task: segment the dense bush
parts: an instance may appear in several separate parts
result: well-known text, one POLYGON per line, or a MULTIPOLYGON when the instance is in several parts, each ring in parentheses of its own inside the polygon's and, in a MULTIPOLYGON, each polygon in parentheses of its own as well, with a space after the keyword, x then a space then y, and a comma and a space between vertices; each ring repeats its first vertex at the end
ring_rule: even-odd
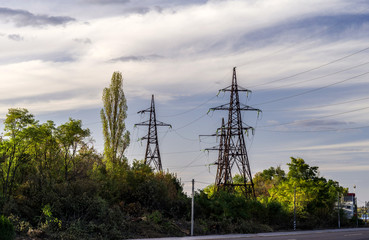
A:
POLYGON ((12 220, 16 225, 16 229, 19 234, 25 235, 34 229, 39 229, 43 235, 51 236, 56 239, 120 239, 134 237, 149 236, 182 236, 186 234, 186 230, 181 226, 186 225, 186 220, 190 211, 190 200, 183 192, 182 186, 178 179, 172 174, 160 172, 155 173, 147 166, 140 162, 135 162, 131 168, 129 167, 120 173, 113 173, 97 168, 86 171, 81 177, 74 180, 56 182, 52 184, 38 185, 28 181, 20 185, 16 190, 16 197, 2 206, 7 215, 11 215, 12 220), (145 234, 141 229, 145 229, 145 234))
POLYGON ((246 199, 244 195, 240 194, 220 191, 210 195, 201 190, 195 197, 195 206, 196 218, 199 219, 199 224, 203 227, 198 230, 204 234, 227 233, 248 233, 272 231, 271 225, 276 228, 281 228, 285 220, 289 218, 289 214, 285 210, 278 202, 272 202, 264 204, 259 201, 250 199, 246 199))
POLYGON ((14 239, 15 234, 13 225, 9 220, 9 219, 2 215, 0 217, 0 240, 10 240, 14 239))

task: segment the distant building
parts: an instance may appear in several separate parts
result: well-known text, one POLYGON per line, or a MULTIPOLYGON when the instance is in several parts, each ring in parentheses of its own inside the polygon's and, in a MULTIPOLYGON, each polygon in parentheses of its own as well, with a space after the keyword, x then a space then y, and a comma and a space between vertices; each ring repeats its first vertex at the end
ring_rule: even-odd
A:
POLYGON ((354 216, 355 212, 355 208, 356 204, 355 203, 356 199, 355 197, 355 193, 349 193, 345 196, 344 197, 342 201, 341 199, 340 206, 340 207, 344 212, 347 217, 347 218, 351 218, 354 216))

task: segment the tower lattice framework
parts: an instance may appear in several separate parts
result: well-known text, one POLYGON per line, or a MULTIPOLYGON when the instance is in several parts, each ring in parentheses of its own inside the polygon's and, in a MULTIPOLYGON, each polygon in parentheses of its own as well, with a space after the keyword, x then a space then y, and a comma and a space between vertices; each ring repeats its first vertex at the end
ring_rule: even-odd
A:
POLYGON ((255 196, 254 186, 244 137, 244 132, 252 128, 242 122, 241 111, 256 111, 260 112, 261 110, 240 103, 239 96, 239 92, 251 93, 250 90, 238 86, 237 81, 236 68, 233 69, 232 85, 219 91, 230 92, 230 103, 213 108, 211 110, 228 110, 228 121, 225 126, 223 121, 222 131, 224 131, 221 137, 219 148, 217 174, 215 183, 218 189, 222 189, 230 191, 237 186, 241 186, 247 198, 254 198, 255 196), (243 183, 234 184, 232 176, 232 170, 235 164, 239 173, 243 180, 243 183))
POLYGON ((156 117, 154 98, 154 95, 152 95, 151 103, 151 107, 145 110, 141 110, 137 114, 150 113, 150 117, 149 120, 136 124, 134 125, 139 126, 148 126, 148 134, 141 139, 147 139, 147 144, 144 162, 147 165, 152 166, 158 171, 162 171, 162 165, 159 147, 157 127, 167 126, 170 127, 172 126, 170 125, 157 120, 156 117))

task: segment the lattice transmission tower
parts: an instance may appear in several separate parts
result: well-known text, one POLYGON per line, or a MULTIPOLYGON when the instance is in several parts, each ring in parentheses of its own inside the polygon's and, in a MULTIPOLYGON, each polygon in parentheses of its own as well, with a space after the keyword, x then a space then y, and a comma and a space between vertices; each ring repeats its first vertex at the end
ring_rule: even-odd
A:
POLYGON ((256 111, 261 112, 261 110, 240 103, 239 96, 239 92, 251 93, 251 91, 237 85, 237 81, 236 68, 233 69, 232 85, 219 91, 230 92, 230 102, 214 108, 209 109, 212 110, 224 110, 228 111, 228 121, 225 125, 223 119, 222 123, 218 158, 216 179, 215 183, 218 189, 223 189, 229 191, 233 190, 237 186, 241 186, 247 198, 254 198, 255 196, 254 186, 244 137, 244 132, 253 128, 243 123, 242 120, 241 111, 256 111), (234 184, 232 176, 232 169, 234 165, 236 165, 239 173, 243 180, 243 183, 234 184))
POLYGON ((158 171, 162 171, 162 165, 160 153, 159 148, 157 128, 158 127, 166 126, 171 127, 171 125, 162 122, 157 120, 156 117, 154 98, 154 95, 152 95, 151 103, 151 107, 145 110, 141 110, 137 114, 150 113, 150 116, 149 120, 139 123, 135 124, 135 126, 148 126, 148 134, 141 139, 147 139, 147 144, 144 163, 147 165, 152 166, 158 171))
MULTIPOLYGON (((218 147, 217 145, 211 148, 207 148, 204 150, 209 151, 215 150, 218 151, 218 157, 217 161, 213 164, 218 166, 217 169, 217 176, 219 176, 226 173, 226 174, 231 172, 229 168, 230 167, 227 161, 224 161, 225 140, 226 136, 226 129, 224 119, 223 117, 221 127, 217 129, 216 133, 211 135, 200 135, 200 137, 208 137, 215 136, 220 138, 218 147)), ((219 182, 221 178, 216 177, 215 184, 218 188, 222 184, 219 182)))

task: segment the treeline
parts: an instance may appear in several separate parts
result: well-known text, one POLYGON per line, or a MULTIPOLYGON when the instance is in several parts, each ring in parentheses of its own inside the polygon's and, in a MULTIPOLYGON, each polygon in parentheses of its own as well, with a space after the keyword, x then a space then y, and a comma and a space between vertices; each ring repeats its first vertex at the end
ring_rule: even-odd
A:
MULTIPOLYGON (((202 219, 203 227, 205 232, 220 233, 226 233, 253 232, 283 230, 293 229, 294 223, 294 212, 296 212, 296 227, 301 230, 308 229, 335 228, 338 226, 338 214, 340 215, 341 227, 355 226, 355 219, 348 219, 343 211, 337 213, 336 204, 339 195, 343 196, 348 190, 340 186, 338 182, 320 177, 317 166, 310 166, 301 158, 291 158, 291 162, 287 164, 289 171, 286 173, 280 166, 275 168, 271 167, 255 174, 253 181, 255 185, 256 196, 256 200, 251 200, 245 199, 242 189, 236 187, 235 191, 231 192, 217 191, 217 188, 212 185, 199 192, 196 197, 198 218, 202 219)), ((244 181, 238 175, 234 179, 235 183, 243 183, 244 181)))
POLYGON ((1 213, 9 218, 19 235, 40 237, 44 236, 57 239, 117 239, 147 236, 158 236, 185 235, 186 226, 182 229, 173 219, 186 219, 188 215, 189 200, 183 192, 182 185, 174 175, 169 173, 154 173, 149 167, 138 161, 129 166, 126 160, 115 165, 114 169, 109 169, 102 155, 96 152, 89 141, 90 133, 88 129, 84 129, 80 120, 71 119, 64 124, 57 126, 51 121, 40 125, 26 109, 10 109, 4 122, 5 126, 4 137, 0 140, 1 168, 1 213))
MULTIPOLYGON (((13 239, 15 231, 18 236, 54 239, 116 239, 144 237, 184 236, 189 234, 190 224, 191 200, 183 191, 183 185, 175 174, 167 172, 155 172, 141 161, 135 161, 130 165, 123 154, 129 143, 129 133, 125 128, 127 104, 124 96, 121 73, 115 72, 112 77, 110 86, 103 91, 103 101, 104 107, 101 111, 102 128, 105 142, 104 153, 97 152, 94 148, 89 129, 84 128, 80 120, 70 119, 65 123, 58 126, 52 121, 41 123, 25 109, 9 109, 4 122, 4 131, 0 140, 0 239, 13 239)), ((195 193, 195 234, 236 233, 245 233, 286 229, 292 229, 294 201, 296 208, 298 229, 305 229, 335 227, 337 222, 335 203, 338 194, 346 192, 338 183, 319 176, 317 167, 311 167, 302 160, 292 158, 288 166, 290 170, 286 174, 280 167, 268 169, 256 174, 254 180, 256 192, 256 199, 245 199, 241 189, 236 189, 232 192, 225 192, 210 186, 195 193)), ((341 214, 341 225, 347 226, 351 223, 341 214)), ((239 176, 234 176, 234 181, 244 182, 239 176)))
MULTIPOLYGON (((156 173, 148 166, 136 160, 131 166, 124 160, 110 168, 102 155, 95 151, 91 142, 89 130, 83 128, 80 120, 69 119, 66 123, 57 126, 51 121, 41 124, 25 109, 10 109, 5 120, 4 136, 0 139, 1 173, 1 212, 11 220, 18 235, 46 237, 58 239, 117 239, 139 237, 183 236, 189 234, 190 206, 190 198, 183 193, 182 184, 173 173, 156 173)), ((337 215, 335 204, 338 194, 344 194, 346 190, 337 183, 319 176, 317 167, 311 167, 301 159, 291 158, 288 174, 280 168, 270 168, 256 174, 254 180, 257 200, 245 199, 241 188, 232 192, 217 191, 212 185, 195 194, 196 234, 235 233, 244 233, 290 229, 293 225, 294 198, 297 215, 297 228, 302 229, 324 228, 337 226, 337 215)), ((341 226, 349 226, 350 222, 341 212, 341 226)), ((244 182, 236 176, 235 181, 244 182)))

